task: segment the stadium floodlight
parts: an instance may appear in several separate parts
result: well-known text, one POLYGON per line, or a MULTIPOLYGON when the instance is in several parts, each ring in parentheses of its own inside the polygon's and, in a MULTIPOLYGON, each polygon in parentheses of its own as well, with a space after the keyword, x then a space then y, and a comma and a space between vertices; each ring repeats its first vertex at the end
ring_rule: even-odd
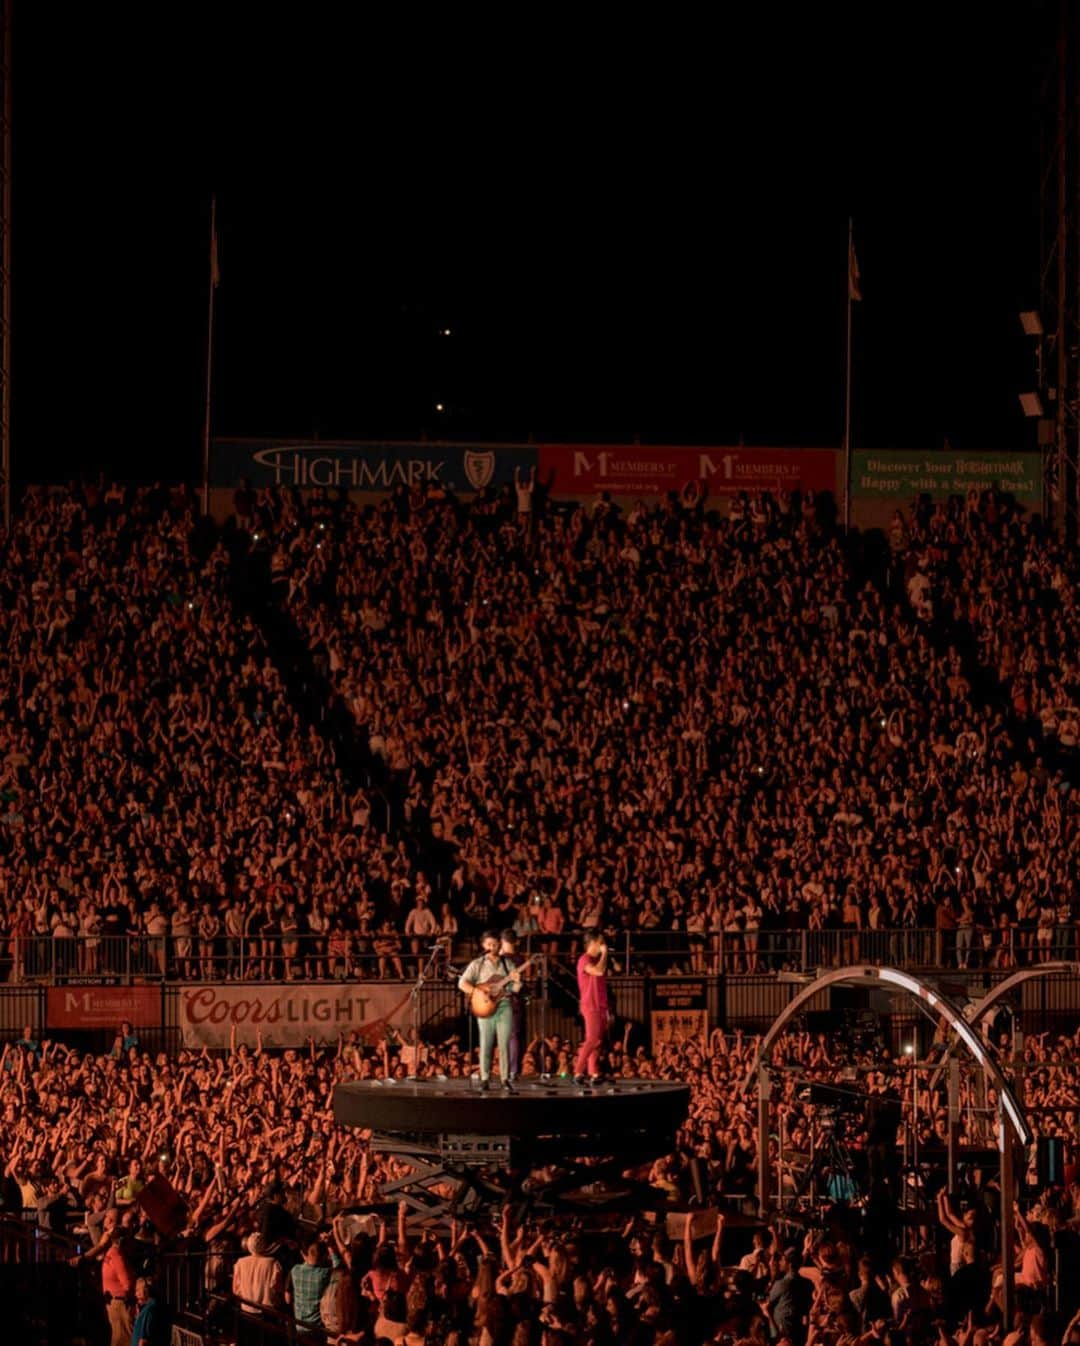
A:
POLYGON ((1019 316, 1023 331, 1028 337, 1040 337, 1045 334, 1039 313, 1033 310, 1020 312, 1019 316))
POLYGON ((1030 419, 1041 418, 1044 413, 1042 400, 1038 392, 1019 393, 1019 400, 1025 417, 1030 419))

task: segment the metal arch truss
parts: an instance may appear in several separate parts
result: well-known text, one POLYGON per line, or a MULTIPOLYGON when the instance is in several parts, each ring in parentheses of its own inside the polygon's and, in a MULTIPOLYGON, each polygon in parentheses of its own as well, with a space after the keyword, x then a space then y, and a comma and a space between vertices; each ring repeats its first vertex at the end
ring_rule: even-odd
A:
MULTIPOLYGON (((1034 965, 1019 969, 997 984, 978 1002, 970 1019, 966 1021, 972 1030, 976 1031, 994 1008, 1016 987, 1030 981, 1065 974, 1080 976, 1080 962, 1053 961, 1034 965)), ((931 1091, 937 1086, 942 1072, 952 1054, 955 1042, 949 1042, 937 1069, 931 1077, 929 1086, 931 1091)))
POLYGON ((904 991, 924 1002, 940 1021, 944 1022, 968 1049, 989 1083, 996 1089, 1003 1113, 1018 1141, 1025 1146, 1031 1143, 1032 1135, 1019 1103, 1001 1069, 971 1026, 952 1002, 920 976, 887 966, 853 965, 824 973, 797 994, 780 1013, 761 1042, 754 1068, 760 1080, 762 1072, 767 1070, 773 1044, 790 1020, 812 998, 834 984, 884 984, 904 991))
POLYGON ((769 1062, 773 1045, 790 1020, 819 993, 834 985, 884 985, 904 991, 922 1002, 965 1045, 989 1084, 994 1085, 998 1099, 1002 1244, 1002 1261, 1005 1275, 1003 1317, 1006 1324, 1011 1324, 1014 1305, 1013 1263, 1014 1259, 1014 1140, 1028 1147, 1034 1139, 1023 1111, 1001 1069, 957 1007, 923 978, 894 967, 867 965, 854 965, 825 972, 802 989, 777 1017, 762 1040, 746 1086, 752 1086, 756 1074, 758 1093, 758 1205, 761 1218, 768 1216, 770 1184, 769 1148, 771 1087, 769 1062))

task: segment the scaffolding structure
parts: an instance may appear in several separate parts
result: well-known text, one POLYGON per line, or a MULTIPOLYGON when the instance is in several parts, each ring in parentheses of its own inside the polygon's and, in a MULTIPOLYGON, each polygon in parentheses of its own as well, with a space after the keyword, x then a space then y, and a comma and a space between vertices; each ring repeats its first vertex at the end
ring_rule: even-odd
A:
MULTIPOLYGON (((863 964, 833 969, 808 979, 797 995, 783 1008, 761 1040, 746 1081, 747 1090, 756 1090, 758 1107, 758 1215, 763 1220, 769 1217, 774 1186, 769 1142, 773 1092, 772 1049, 790 1021, 822 992, 835 985, 880 985, 908 993, 942 1027, 962 1043, 989 1087, 994 1088, 997 1098, 1002 1286, 1002 1309, 1005 1325, 1012 1325, 1014 1307, 1016 1147, 1028 1148, 1035 1139, 1021 1106, 1001 1068, 951 1000, 925 978, 898 968, 863 964)), ((955 1182, 957 1129, 959 1118, 959 1076, 955 1070, 950 1075, 949 1134, 949 1178, 955 1182)), ((911 1114, 914 1122, 918 1105, 917 1092, 913 1089, 911 1114)))

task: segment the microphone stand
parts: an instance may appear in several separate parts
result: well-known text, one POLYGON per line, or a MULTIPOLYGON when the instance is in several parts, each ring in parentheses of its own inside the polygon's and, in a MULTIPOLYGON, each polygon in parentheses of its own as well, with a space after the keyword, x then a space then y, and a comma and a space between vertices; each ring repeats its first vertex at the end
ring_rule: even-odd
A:
POLYGON ((437 959, 446 947, 441 940, 431 947, 427 961, 423 966, 411 992, 413 1038, 414 1056, 413 1067, 409 1078, 414 1081, 418 1079, 420 1044, 420 996, 423 988, 433 973, 437 959))
POLYGON ((549 1049, 547 1038, 547 1021, 549 996, 548 973, 548 956, 542 953, 539 960, 540 982, 540 1042, 539 1063, 541 1081, 548 1082, 551 1077, 549 1049))

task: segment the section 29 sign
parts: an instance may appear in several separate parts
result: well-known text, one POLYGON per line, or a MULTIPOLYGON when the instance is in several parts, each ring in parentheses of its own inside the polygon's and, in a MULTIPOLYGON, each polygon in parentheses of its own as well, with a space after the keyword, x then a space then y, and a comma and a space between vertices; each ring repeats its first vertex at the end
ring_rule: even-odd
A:
POLYGON ((318 1043, 334 1042, 340 1033, 347 1037, 355 1030, 373 1041, 382 1037, 389 1026, 404 1026, 408 1019, 410 989, 398 983, 368 983, 347 985, 307 984, 246 984, 239 986, 203 985, 182 988, 179 1013, 183 1043, 189 1047, 228 1047, 234 1028, 237 1042, 255 1045, 259 1033, 266 1047, 294 1047, 303 1045, 310 1036, 318 1043))
POLYGON ((692 448, 661 446, 606 446, 580 445, 541 445, 539 451, 539 478, 557 495, 582 495, 607 490, 612 496, 657 495, 681 491, 690 484, 700 484, 707 496, 736 496, 739 492, 812 490, 816 492, 836 492, 839 454, 831 449, 776 449, 733 447, 692 448))
POLYGON ((536 450, 527 446, 446 444, 442 443, 363 443, 220 439, 213 442, 211 457, 211 483, 218 487, 235 487, 245 478, 255 487, 321 488, 379 493, 429 484, 467 493, 514 484, 515 468, 525 476, 536 463, 536 450))

